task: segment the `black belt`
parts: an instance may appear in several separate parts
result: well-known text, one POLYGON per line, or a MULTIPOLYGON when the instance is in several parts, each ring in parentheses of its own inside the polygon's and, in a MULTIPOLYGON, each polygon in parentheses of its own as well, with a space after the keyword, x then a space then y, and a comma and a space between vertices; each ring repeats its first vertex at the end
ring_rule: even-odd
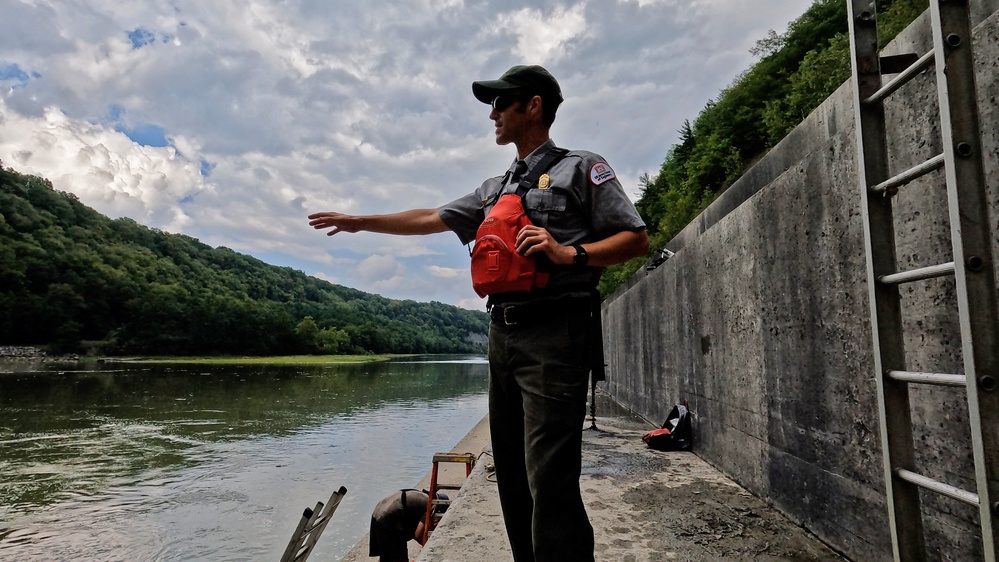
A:
POLYGON ((520 302, 511 302, 495 304, 490 307, 489 312, 492 321, 498 324, 508 326, 531 324, 557 316, 562 316, 575 313, 590 315, 590 300, 587 295, 579 296, 549 298, 520 302))

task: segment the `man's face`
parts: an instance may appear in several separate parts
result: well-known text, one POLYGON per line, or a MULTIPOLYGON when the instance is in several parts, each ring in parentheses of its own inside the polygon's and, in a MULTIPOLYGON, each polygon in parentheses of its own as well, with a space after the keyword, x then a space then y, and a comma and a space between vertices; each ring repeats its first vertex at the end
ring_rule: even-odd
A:
POLYGON ((499 146, 517 142, 524 134, 528 127, 528 123, 525 102, 512 98, 500 96, 493 103, 493 108, 488 117, 494 121, 496 142, 499 146))

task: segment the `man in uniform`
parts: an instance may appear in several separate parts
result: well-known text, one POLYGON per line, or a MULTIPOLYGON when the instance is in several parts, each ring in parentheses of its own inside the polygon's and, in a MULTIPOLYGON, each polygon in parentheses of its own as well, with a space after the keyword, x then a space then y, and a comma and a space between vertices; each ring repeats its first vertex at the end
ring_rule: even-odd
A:
MULTIPOLYGON (((524 206, 531 223, 516 234, 516 252, 537 258, 551 275, 545 288, 532 291, 490 294, 487 304, 492 319, 489 335, 489 421, 499 497, 515 561, 593 561, 594 537, 580 494, 581 450, 588 377, 599 342, 591 326, 600 319, 592 305, 601 268, 647 254, 649 244, 644 224, 609 165, 598 155, 584 151, 570 151, 555 162, 524 196, 524 206)), ((556 146, 548 134, 563 96, 553 76, 540 66, 514 66, 497 80, 473 82, 473 96, 492 107, 489 117, 494 122, 497 145, 515 144, 517 157, 505 175, 487 179, 476 191, 436 209, 416 209, 392 214, 359 216, 330 212, 310 214, 310 225, 317 229, 331 228, 329 233, 366 231, 410 236, 453 230, 464 245, 474 241, 479 227, 501 194, 515 192, 519 181, 556 146)))

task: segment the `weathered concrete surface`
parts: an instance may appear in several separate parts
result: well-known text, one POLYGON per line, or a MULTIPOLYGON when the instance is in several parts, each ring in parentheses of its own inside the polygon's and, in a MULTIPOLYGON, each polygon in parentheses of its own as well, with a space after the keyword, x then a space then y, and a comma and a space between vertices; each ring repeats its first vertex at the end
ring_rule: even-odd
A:
MULTIPOLYGON (((802 560, 838 561, 843 558, 692 453, 686 452, 661 452, 648 449, 640 439, 652 426, 598 394, 597 429, 584 428, 582 488, 584 498, 595 533, 595 559, 608 562, 802 560)), ((417 560, 425 562, 512 561, 504 529, 488 455, 483 457, 417 560)))
MULTIPOLYGON (((609 392, 646 419, 662 419, 676 401, 688 398, 695 421, 697 454, 850 557, 857 560, 891 559, 873 362, 851 89, 848 82, 668 245, 677 254, 652 273, 641 272, 604 305, 609 392)), ((966 489, 974 489, 967 405, 962 389, 911 390, 918 467, 927 475, 966 489)), ((909 370, 962 373, 959 327, 953 280, 941 279, 903 287, 903 316, 909 370)), ((903 189, 893 202, 901 270, 951 261, 950 228, 941 173, 937 172, 903 189)), ((976 67, 993 238, 999 230, 999 126, 996 101, 999 91, 999 1, 975 2, 975 14, 993 14, 975 30, 976 67)), ((886 106, 891 132, 891 170, 893 174, 943 151, 935 114, 935 78, 929 72, 901 91, 886 106)), ((977 510, 941 497, 924 495, 924 521, 930 559, 973 560, 981 557, 977 510)), ((892 51, 924 53, 928 48, 928 13, 895 41, 892 51)), ((993 239, 994 254, 999 256, 999 239, 993 239)))
MULTIPOLYGON (((647 449, 640 439, 653 425, 619 406, 604 393, 597 393, 597 430, 592 429, 589 419, 584 429, 582 491, 595 532, 596 560, 614 562, 705 561, 843 561, 839 555, 694 454, 686 452, 660 452, 647 449)), ((453 562, 513 560, 504 528, 491 468, 487 422, 484 418, 453 450, 458 451, 486 451, 466 481, 463 473, 448 475, 448 483, 465 482, 461 490, 452 493, 453 503, 424 549, 410 541, 410 558, 425 562, 453 562)), ((346 562, 377 560, 368 556, 366 536, 341 561, 346 562)), ((429 474, 416 486, 425 488, 429 483, 429 474)))

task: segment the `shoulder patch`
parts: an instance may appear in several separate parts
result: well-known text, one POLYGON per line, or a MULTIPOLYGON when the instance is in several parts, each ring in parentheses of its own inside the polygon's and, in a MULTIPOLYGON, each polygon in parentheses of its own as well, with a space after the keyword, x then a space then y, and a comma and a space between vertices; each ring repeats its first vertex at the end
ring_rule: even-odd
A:
POLYGON ((606 162, 597 162, 592 165, 590 171, 590 180, 595 185, 599 185, 616 178, 616 174, 606 162))

